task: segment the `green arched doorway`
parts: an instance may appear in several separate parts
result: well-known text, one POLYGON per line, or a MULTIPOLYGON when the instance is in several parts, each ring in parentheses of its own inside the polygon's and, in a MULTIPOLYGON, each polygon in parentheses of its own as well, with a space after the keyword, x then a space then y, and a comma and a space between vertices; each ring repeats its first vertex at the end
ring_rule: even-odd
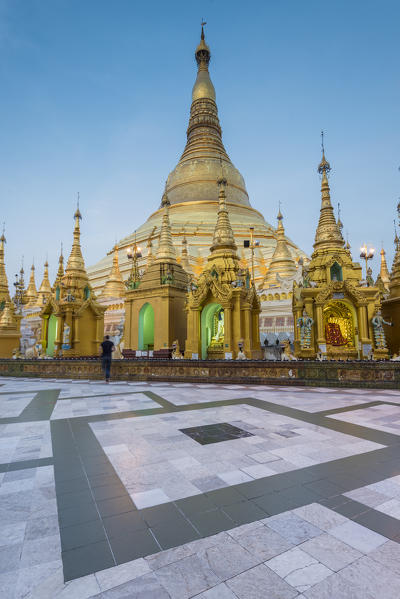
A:
MULTIPOLYGON (((201 313, 201 358, 206 360, 208 349, 212 339, 216 332, 215 327, 216 318, 219 314, 223 315, 223 310, 221 305, 217 303, 211 303, 206 305, 203 309, 201 313)), ((223 337, 221 340, 223 344, 223 337)))
POLYGON ((57 319, 55 315, 51 314, 48 321, 47 338, 46 355, 50 356, 54 356, 54 349, 55 341, 57 330, 57 319))
POLYGON ((138 350, 152 350, 154 347, 154 311, 152 307, 149 303, 145 303, 142 307, 139 313, 138 340, 138 350))

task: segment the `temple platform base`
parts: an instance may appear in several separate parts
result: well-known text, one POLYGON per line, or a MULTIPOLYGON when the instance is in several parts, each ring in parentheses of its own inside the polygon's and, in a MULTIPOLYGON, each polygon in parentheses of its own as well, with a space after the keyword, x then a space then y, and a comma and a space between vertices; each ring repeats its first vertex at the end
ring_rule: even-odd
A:
MULTIPOLYGON (((297 361, 289 362, 216 360, 176 360, 135 359, 131 360, 113 360, 111 370, 111 381, 153 381, 211 383, 253 385, 290 385, 324 387, 356 387, 400 389, 400 370, 398 362, 354 361, 339 362, 331 361, 297 361)), ((22 360, 0 359, 0 376, 8 377, 63 378, 102 380, 104 376, 99 359, 42 359, 22 360)))

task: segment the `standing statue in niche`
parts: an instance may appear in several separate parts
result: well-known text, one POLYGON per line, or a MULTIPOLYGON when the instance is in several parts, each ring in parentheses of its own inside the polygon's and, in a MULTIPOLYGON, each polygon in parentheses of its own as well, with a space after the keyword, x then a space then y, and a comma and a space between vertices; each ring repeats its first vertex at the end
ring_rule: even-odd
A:
POLYGON ((302 349, 311 349, 311 340, 312 326, 314 322, 312 318, 306 313, 306 310, 303 311, 303 316, 297 319, 297 326, 300 330, 300 344, 302 349))
POLYGON ((385 324, 389 326, 393 326, 393 324, 389 322, 385 321, 381 314, 381 310, 378 310, 377 312, 371 320, 372 326, 373 326, 374 336, 375 345, 376 349, 385 349, 387 348, 383 324, 385 324))
POLYGON ((65 323, 64 325, 63 336, 62 349, 70 349, 70 327, 69 325, 65 323))
POLYGON ((216 334, 214 340, 217 342, 224 338, 224 310, 222 309, 218 312, 217 317, 218 321, 216 334))

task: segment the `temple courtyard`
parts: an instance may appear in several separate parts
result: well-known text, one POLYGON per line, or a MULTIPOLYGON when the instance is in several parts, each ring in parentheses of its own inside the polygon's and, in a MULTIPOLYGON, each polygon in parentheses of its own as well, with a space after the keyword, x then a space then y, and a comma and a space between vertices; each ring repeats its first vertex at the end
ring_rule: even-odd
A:
POLYGON ((97 598, 184 599, 270 599, 398 599, 400 595, 400 392, 393 390, 347 389, 238 385, 119 382, 107 384, 97 381, 14 378, 0 378, 0 596, 9 599, 97 598))

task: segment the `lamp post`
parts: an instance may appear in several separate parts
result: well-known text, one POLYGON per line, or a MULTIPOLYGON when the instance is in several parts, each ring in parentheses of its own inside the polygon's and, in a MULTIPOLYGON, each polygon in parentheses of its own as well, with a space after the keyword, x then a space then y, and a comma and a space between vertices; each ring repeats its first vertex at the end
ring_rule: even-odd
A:
POLYGON ((375 249, 372 247, 368 247, 367 244, 363 244, 365 245, 360 248, 360 258, 362 258, 365 260, 366 268, 366 277, 368 274, 368 260, 371 260, 374 256, 375 249))
POLYGON ((250 229, 250 240, 244 240, 244 246, 245 248, 249 248, 251 251, 251 275, 252 283, 254 286, 254 251, 255 247, 259 247, 260 243, 256 240, 255 242, 254 237, 254 227, 252 226, 248 229, 250 229))
POLYGON ((127 255, 128 259, 132 260, 132 267, 130 275, 126 283, 127 289, 134 289, 138 288, 140 281, 140 274, 138 266, 138 259, 142 257, 142 253, 141 248, 137 245, 136 240, 136 233, 135 231, 134 243, 133 247, 127 248, 127 255))

